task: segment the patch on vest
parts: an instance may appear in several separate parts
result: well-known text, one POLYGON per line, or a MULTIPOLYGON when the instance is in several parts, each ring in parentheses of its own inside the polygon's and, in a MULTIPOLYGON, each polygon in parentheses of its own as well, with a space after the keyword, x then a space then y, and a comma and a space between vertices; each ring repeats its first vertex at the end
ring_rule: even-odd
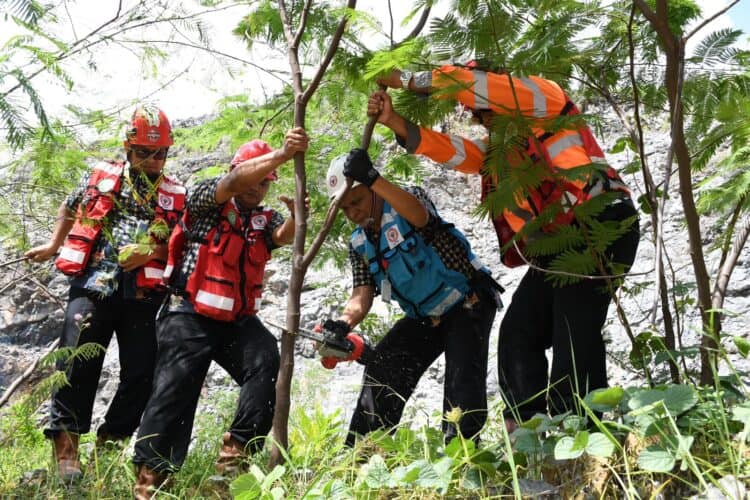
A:
POLYGON ((100 193, 107 193, 113 190, 116 182, 113 178, 105 178, 100 180, 97 184, 97 188, 100 193))
POLYGON ((261 230, 265 228, 267 224, 267 220, 265 216, 261 215, 257 215, 252 217, 251 221, 253 229, 257 230, 261 230))
POLYGON ((392 249, 397 246, 404 241, 403 237, 400 232, 397 226, 393 226, 386 230, 385 235, 387 241, 390 249, 392 249))
POLYGON ((159 193, 158 198, 158 202, 159 206, 165 210, 170 211, 174 209, 174 198, 170 196, 166 195, 162 193, 159 193))

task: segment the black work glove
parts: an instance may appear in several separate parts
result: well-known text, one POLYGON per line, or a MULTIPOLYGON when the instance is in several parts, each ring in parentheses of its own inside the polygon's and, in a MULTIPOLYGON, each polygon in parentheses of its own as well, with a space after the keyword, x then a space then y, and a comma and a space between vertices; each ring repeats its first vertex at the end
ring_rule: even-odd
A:
POLYGON ((351 330, 351 329, 348 323, 342 320, 335 320, 327 319, 323 325, 323 329, 333 332, 338 337, 344 339, 351 330))
POLYGON ((371 160, 367 152, 363 149, 359 148, 355 148, 350 151, 345 161, 344 168, 344 175, 369 187, 372 185, 379 176, 378 170, 374 169, 371 160))

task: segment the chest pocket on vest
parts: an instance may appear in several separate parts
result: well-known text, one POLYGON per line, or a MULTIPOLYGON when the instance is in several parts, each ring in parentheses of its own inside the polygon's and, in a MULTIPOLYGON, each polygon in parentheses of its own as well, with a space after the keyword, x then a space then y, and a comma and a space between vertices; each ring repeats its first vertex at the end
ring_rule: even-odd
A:
MULTIPOLYGON (((446 285, 444 271, 447 271, 437 257, 432 259, 429 250, 418 242, 414 234, 410 234, 396 247, 386 250, 382 255, 382 260, 387 261, 383 266, 387 277, 393 287, 395 293, 415 305, 421 306, 440 294, 446 285)), ((374 275, 382 265, 378 262, 372 262, 369 269, 374 275)), ((460 274, 456 273, 460 279, 460 274)))

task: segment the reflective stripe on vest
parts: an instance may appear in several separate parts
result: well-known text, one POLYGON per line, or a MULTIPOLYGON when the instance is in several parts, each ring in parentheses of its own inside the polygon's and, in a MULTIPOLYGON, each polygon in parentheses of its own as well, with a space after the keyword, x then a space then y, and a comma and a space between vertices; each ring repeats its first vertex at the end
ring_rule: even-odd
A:
MULTIPOLYGON (((64 274, 76 276, 83 274, 87 267, 90 256, 101 234, 102 222, 114 207, 114 196, 120 192, 125 164, 100 162, 93 167, 83 199, 79 205, 75 222, 55 263, 64 274)), ((158 197, 155 220, 162 219, 169 225, 174 224, 178 214, 184 207, 186 190, 181 184, 167 177, 163 177, 157 188, 158 197)), ((155 259, 148 262, 136 271, 136 286, 140 288, 154 289, 162 286, 162 271, 164 263, 155 259)))
POLYGON ((86 189, 78 206, 74 223, 55 262, 56 267, 65 274, 71 276, 81 276, 86 269, 93 249, 102 231, 102 222, 114 206, 113 196, 120 191, 124 163, 99 162, 92 168, 86 189))
POLYGON ((235 301, 232 297, 219 295, 202 290, 199 290, 195 298, 195 302, 209 306, 209 307, 218 309, 224 311, 233 311, 235 301))
MULTIPOLYGON (((223 205, 220 221, 206 235, 200 243, 195 267, 187 278, 184 290, 197 313, 219 321, 233 321, 241 317, 256 314, 261 305, 262 284, 266 262, 270 259, 270 252, 266 245, 265 234, 266 227, 270 224, 273 212, 269 210, 252 213, 244 223, 237 206, 233 199, 223 205)), ((186 213, 182 221, 175 229, 170 239, 167 277, 171 274, 173 268, 179 265, 187 239, 189 217, 186 213)))

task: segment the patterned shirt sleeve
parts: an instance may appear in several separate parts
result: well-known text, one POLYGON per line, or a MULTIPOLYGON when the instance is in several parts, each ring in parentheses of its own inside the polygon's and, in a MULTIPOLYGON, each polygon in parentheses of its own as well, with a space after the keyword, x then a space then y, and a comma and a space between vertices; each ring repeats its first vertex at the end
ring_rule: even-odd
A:
POLYGON ((91 170, 89 170, 83 174, 78 184, 74 190, 68 196, 65 201, 66 206, 71 212, 76 212, 79 204, 88 186, 89 181, 91 173, 91 170))
POLYGON ((354 250, 351 244, 349 246, 349 259, 351 266, 353 278, 353 283, 352 287, 355 288, 362 286, 371 286, 375 287, 375 282, 362 256, 354 250))
POLYGON ((271 218, 270 223, 266 226, 266 230, 264 234, 266 239, 266 243, 269 250, 273 250, 280 247, 274 243, 272 236, 274 231, 285 222, 284 218, 278 211, 271 209, 271 218))
POLYGON ((419 229, 418 231, 427 241, 431 241, 433 239, 435 232, 440 226, 440 219, 437 210, 429 196, 423 188, 416 186, 409 186, 404 188, 405 191, 415 196, 426 209, 428 213, 428 220, 425 226, 419 229))
POLYGON ((215 195, 218 184, 222 177, 217 177, 202 181, 191 189, 187 200, 186 207, 193 216, 197 216, 208 213, 215 212, 219 209, 220 205, 215 202, 215 195))

